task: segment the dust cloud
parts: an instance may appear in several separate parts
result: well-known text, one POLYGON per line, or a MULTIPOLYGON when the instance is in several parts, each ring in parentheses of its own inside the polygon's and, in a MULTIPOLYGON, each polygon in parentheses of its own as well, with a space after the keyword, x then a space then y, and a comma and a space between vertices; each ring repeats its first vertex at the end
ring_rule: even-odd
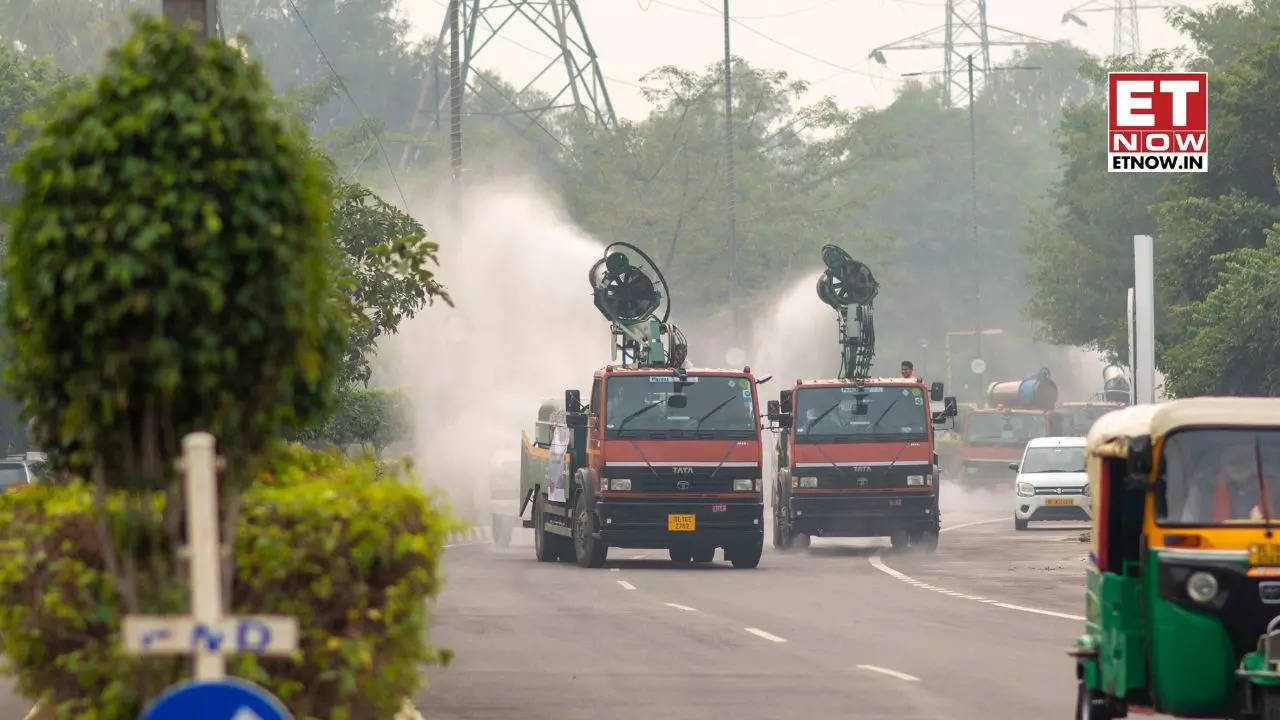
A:
POLYGON ((485 525, 491 502, 512 515, 515 511, 521 431, 531 434, 541 401, 562 398, 565 388, 578 388, 588 396, 592 372, 609 356, 608 327, 594 308, 586 279, 589 266, 600 257, 604 246, 580 230, 530 181, 506 180, 468 188, 454 216, 447 187, 413 209, 415 217, 429 219, 431 237, 441 242, 440 274, 457 306, 451 309, 437 305, 402 324, 399 334, 383 339, 377 383, 407 391, 414 409, 413 454, 418 471, 428 485, 446 490, 457 513, 485 525), (490 472, 496 474, 494 493, 490 488, 490 472))

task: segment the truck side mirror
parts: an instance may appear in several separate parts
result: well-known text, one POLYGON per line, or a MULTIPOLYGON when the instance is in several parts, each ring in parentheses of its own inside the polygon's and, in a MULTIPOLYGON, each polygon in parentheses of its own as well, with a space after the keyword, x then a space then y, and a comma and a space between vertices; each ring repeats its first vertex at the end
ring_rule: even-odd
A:
POLYGON ((1015 472, 1019 471, 1019 463, 1012 462, 1008 464, 1009 469, 1015 472))
POLYGON ((583 412, 567 412, 565 418, 566 426, 570 428, 582 428, 587 426, 588 422, 588 415, 583 412))
POLYGON ((931 401, 942 401, 944 398, 944 385, 940 382, 935 382, 931 384, 930 393, 930 397, 931 401))
POLYGON ((780 402, 778 401, 771 400, 767 402, 767 416, 770 421, 777 424, 780 414, 780 402))
POLYGON ((946 397, 943 399, 944 405, 944 413, 946 417, 953 418, 958 417, 958 406, 956 397, 946 397))
POLYGON ((580 392, 575 389, 570 389, 565 391, 565 409, 566 413, 580 413, 582 409, 580 399, 580 392))
POLYGON ((792 402, 793 390, 789 389, 780 391, 779 398, 779 408, 781 413, 789 413, 793 412, 792 402))

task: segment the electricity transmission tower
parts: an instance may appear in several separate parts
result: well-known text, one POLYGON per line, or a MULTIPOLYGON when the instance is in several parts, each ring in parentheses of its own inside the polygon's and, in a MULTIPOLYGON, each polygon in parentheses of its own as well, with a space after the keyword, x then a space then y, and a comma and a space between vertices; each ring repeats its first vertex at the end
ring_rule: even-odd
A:
POLYGON ((1176 3, 1149 3, 1139 4, 1139 0, 1089 0, 1067 10, 1062 17, 1062 23, 1073 22, 1085 28, 1088 24, 1079 14, 1093 12, 1113 12, 1113 56, 1124 56, 1141 57, 1141 50, 1139 34, 1139 11, 1150 9, 1177 9, 1187 12, 1193 12, 1186 4, 1176 3))
POLYGON ((884 56, 885 51, 942 49, 944 54, 943 81, 943 105, 948 108, 969 103, 975 90, 971 90, 967 80, 969 55, 973 55, 977 72, 985 79, 991 71, 990 48, 994 46, 1022 46, 1047 43, 1039 38, 990 24, 987 20, 987 4, 985 0, 946 0, 944 24, 873 49, 867 56, 883 65, 888 64, 884 56))
MULTIPOLYGON (((580 11, 578 0, 452 0, 430 60, 431 66, 423 80, 410 134, 415 136, 428 126, 433 130, 440 128, 442 110, 449 106, 460 107, 462 97, 481 93, 500 98, 503 106, 470 111, 498 116, 520 135, 536 127, 561 146, 565 145, 549 122, 555 111, 570 110, 603 127, 616 127, 617 122, 604 77, 580 11), (525 83, 513 93, 476 69, 476 62, 495 40, 507 39, 519 29, 524 37, 532 37, 536 45, 517 43, 546 60, 528 66, 522 77, 508 72, 506 78, 525 83), (446 64, 457 67, 451 82, 450 72, 441 71, 442 58, 449 58, 450 32, 452 22, 456 22, 461 41, 456 63, 446 59, 446 64), (537 83, 550 78, 558 78, 554 94, 531 93, 537 83), (451 87, 461 88, 458 98, 451 98, 451 87)), ((408 165, 417 155, 417 150, 406 146, 401 165, 408 165)))

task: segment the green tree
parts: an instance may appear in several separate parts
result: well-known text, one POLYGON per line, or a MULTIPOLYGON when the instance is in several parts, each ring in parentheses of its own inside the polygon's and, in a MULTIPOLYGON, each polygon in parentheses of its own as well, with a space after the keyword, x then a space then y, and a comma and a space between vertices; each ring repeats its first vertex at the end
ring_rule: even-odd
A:
MULTIPOLYGON (((16 200, 18 189, 10 179, 10 167, 25 149, 29 132, 23 122, 24 115, 40 108, 66 79, 49 62, 31 59, 5 46, 0 45, 0 208, 16 200)), ((0 229, 0 237, 6 234, 0 229)), ((0 218, 0 228, 4 227, 0 218)))
POLYGON ((309 420, 327 405, 339 365, 347 325, 343 302, 336 293, 335 254, 326 233, 325 181, 299 130, 285 122, 258 68, 218 41, 200 42, 157 19, 138 19, 135 31, 96 81, 60 104, 15 170, 25 192, 13 218, 11 243, 4 267, 10 296, 3 318, 15 341, 8 348, 8 378, 46 447, 66 449, 72 468, 108 483, 136 487, 167 487, 181 436, 195 428, 214 432, 233 465, 248 460, 286 425, 309 420))
POLYGON ((0 43, 14 50, 18 50, 30 57, 49 59, 62 70, 70 73, 93 72, 98 69, 107 50, 120 44, 129 32, 128 14, 135 9, 159 10, 155 0, 0 0, 0 43))
POLYGON ((438 298, 452 306, 452 300, 435 276, 437 244, 426 239, 426 231, 417 220, 381 199, 365 186, 341 183, 334 194, 333 215, 334 241, 355 281, 350 284, 351 318, 344 362, 340 379, 343 384, 368 384, 372 373, 370 366, 379 336, 394 334, 399 324, 438 298))
POLYGON ((1186 328, 1186 339, 1170 349, 1165 364, 1168 391, 1180 396, 1204 394, 1280 396, 1280 326, 1275 322, 1280 313, 1280 230, 1274 227, 1266 232, 1267 240, 1263 248, 1240 248, 1215 258, 1222 268, 1217 277, 1217 284, 1204 298, 1181 309, 1179 315, 1186 328))

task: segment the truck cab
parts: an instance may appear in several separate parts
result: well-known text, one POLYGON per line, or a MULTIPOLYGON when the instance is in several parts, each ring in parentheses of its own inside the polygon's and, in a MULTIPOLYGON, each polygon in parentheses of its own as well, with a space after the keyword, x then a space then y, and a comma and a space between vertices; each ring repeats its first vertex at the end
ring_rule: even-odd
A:
POLYGON ((996 407, 971 411, 964 420, 962 435, 962 469, 961 482, 968 485, 993 485, 1009 480, 1008 464, 1019 462, 1028 443, 1033 439, 1063 434, 1061 418, 1050 411, 996 407))
POLYGON ((718 547, 735 567, 755 567, 760 559, 763 537, 762 454, 756 380, 749 367, 737 371, 675 368, 626 368, 610 366, 595 372, 586 406, 576 390, 567 391, 563 414, 539 420, 541 435, 534 444, 526 439, 522 466, 521 515, 532 505, 528 526, 534 529, 536 554, 540 560, 574 560, 586 567, 602 566, 609 548, 666 548, 674 562, 711 562, 718 547))
POLYGON ((773 487, 773 531, 775 547, 782 550, 809 545, 810 537, 889 537, 896 549, 914 545, 929 550, 936 549, 940 518, 938 498, 939 471, 934 442, 934 426, 956 415, 955 398, 944 398, 940 382, 929 389, 917 378, 798 381, 792 389, 782 391, 778 403, 770 403, 769 417, 778 425, 776 476, 773 487), (942 400, 944 410, 934 413, 931 404, 942 400))

